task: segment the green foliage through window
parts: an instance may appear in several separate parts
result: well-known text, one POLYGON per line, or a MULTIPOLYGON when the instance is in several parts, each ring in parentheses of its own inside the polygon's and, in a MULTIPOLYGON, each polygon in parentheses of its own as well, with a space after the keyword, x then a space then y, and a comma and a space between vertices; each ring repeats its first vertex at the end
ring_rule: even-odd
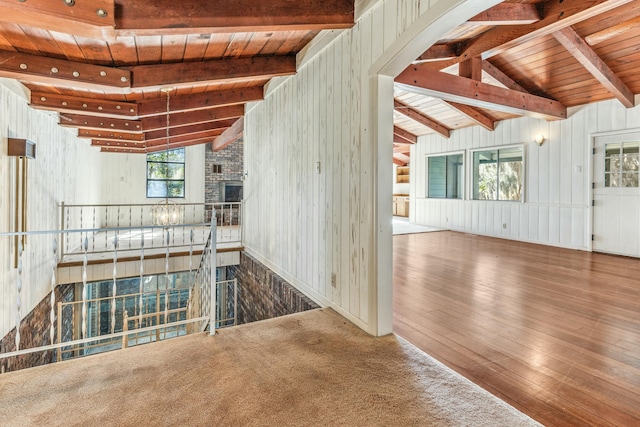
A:
POLYGON ((639 187, 640 142, 625 142, 619 143, 606 144, 605 151, 605 187, 639 187))
POLYGON ((479 200, 494 200, 517 201, 522 200, 523 178, 523 151, 522 147, 512 147, 508 148, 474 152, 473 159, 473 171, 474 199, 479 200))
POLYGON ((166 151, 151 153, 147 155, 147 197, 150 198, 185 198, 185 148, 180 148, 166 151))

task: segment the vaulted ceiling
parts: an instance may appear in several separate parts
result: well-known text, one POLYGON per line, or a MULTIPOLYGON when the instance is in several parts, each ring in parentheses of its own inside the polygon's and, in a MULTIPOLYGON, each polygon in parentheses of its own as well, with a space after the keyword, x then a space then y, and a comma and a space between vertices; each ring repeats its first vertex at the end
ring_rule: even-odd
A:
MULTIPOLYGON (((296 56, 321 30, 350 28, 354 22, 354 0, 209 0, 204 7, 200 0, 169 1, 79 0, 0 0, 0 77, 16 78, 31 90, 31 107, 60 112, 60 125, 76 128, 79 135, 104 151, 143 153, 166 149, 168 132, 170 148, 212 142, 218 150, 242 134, 243 104, 262 99, 265 85, 272 77, 296 73, 296 56), (167 121, 166 113, 168 96, 171 113, 167 121)), ((499 121, 528 114, 550 120, 566 119, 568 107, 614 98, 627 107, 635 106, 635 96, 640 89, 640 0, 507 0, 460 25, 428 49, 396 78, 394 125, 394 163, 408 164, 410 147, 420 134, 437 133, 448 139, 454 129, 477 125, 492 131, 499 121)))
POLYGON ((508 0, 474 17, 448 34, 427 50, 395 80, 394 145, 394 162, 401 165, 410 163, 409 148, 419 135, 437 133, 448 139, 452 130, 473 126, 493 130, 499 121, 524 115, 559 121, 567 117, 567 108, 609 99, 616 99, 627 108, 635 106, 635 94, 640 94, 640 1, 622 0, 508 0))
POLYGON ((215 141, 215 147, 219 149, 241 134, 245 103, 262 99, 264 86, 272 77, 295 74, 296 56, 321 30, 350 28, 354 23, 354 0, 232 0, 183 0, 179 1, 159 0, 0 0, 0 77, 15 78, 31 90, 31 107, 60 112, 60 125, 78 129, 78 136, 86 138, 103 151, 143 153, 166 149, 168 128, 170 148, 215 141), (167 97, 171 113, 167 121, 167 97))

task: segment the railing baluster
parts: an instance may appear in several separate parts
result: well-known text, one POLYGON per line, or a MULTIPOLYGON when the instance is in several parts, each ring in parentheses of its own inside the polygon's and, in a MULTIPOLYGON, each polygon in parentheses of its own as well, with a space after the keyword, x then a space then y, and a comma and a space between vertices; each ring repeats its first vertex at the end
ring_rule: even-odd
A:
POLYGON ((144 232, 141 235, 141 243, 140 266, 139 270, 140 274, 140 279, 139 290, 140 294, 139 303, 139 327, 142 327, 142 323, 143 303, 144 279, 144 232))
MULTIPOLYGON (((169 252, 170 233, 168 229, 166 232, 166 246, 165 269, 165 311, 164 324, 168 323, 168 318, 169 296, 169 262, 170 250, 169 252)), ((166 335, 166 328, 165 333, 166 335)))
POLYGON ((116 314, 116 304, 117 282, 117 261, 118 239, 118 234, 116 233, 113 244, 114 244, 113 269, 113 276, 112 295, 111 318, 111 333, 113 334, 115 330, 115 326, 116 320, 115 316, 116 314))
POLYGON ((209 285, 211 294, 210 295, 210 335, 215 335, 216 321, 215 317, 216 311, 216 267, 217 225, 216 212, 213 208, 212 214, 211 241, 210 270, 209 285))
POLYGON ((56 259, 57 251, 57 241, 54 237, 53 244, 53 256, 52 269, 51 286, 50 309, 51 307, 50 316, 50 343, 53 344, 54 342, 55 326, 54 328, 55 320, 55 290, 57 282, 56 278, 57 258, 56 259))
POLYGON ((17 295, 16 300, 16 308, 17 308, 15 320, 16 326, 16 332, 15 339, 16 351, 20 349, 20 339, 21 309, 22 302, 21 299, 22 281, 23 259, 23 245, 21 239, 19 239, 18 248, 18 262, 16 282, 17 295))
MULTIPOLYGON (((83 245, 83 249, 84 253, 83 260, 82 281, 83 285, 82 292, 82 296, 83 302, 81 316, 82 314, 82 325, 81 329, 82 333, 82 338, 87 338, 87 273, 88 257, 87 253, 88 247, 88 239, 85 238, 83 245)), ((98 312, 98 318, 100 315, 99 310, 98 312)))

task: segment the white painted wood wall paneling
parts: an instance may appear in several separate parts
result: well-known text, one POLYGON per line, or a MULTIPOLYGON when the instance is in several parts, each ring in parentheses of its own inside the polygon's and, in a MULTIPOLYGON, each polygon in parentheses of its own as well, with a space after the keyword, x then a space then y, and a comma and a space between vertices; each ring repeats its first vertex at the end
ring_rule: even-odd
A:
MULTIPOLYGON (((99 203, 101 166, 98 151, 90 147, 87 141, 76 137, 74 130, 59 127, 56 114, 31 109, 24 98, 0 83, 0 231, 13 231, 15 157, 7 156, 7 137, 25 138, 37 143, 36 159, 28 160, 28 178, 27 225, 28 231, 60 229, 60 202, 99 203)), ((28 237, 25 250, 21 315, 25 315, 49 293, 52 268, 52 246, 53 236, 41 237, 28 237)), ((13 244, 5 238, 0 245, 1 274, 0 279, 0 336, 4 336, 15 325, 16 299, 17 295, 15 281, 16 271, 13 265, 13 244)))
POLYGON ((448 140, 436 135, 423 135, 412 152, 411 201, 414 206, 411 211, 411 221, 421 224, 437 226, 461 231, 589 251, 591 230, 590 221, 590 202, 591 134, 640 127, 640 107, 626 109, 618 101, 605 101, 570 110, 570 118, 562 121, 548 122, 526 117, 500 122, 492 133, 477 126, 454 131, 448 140), (467 149, 465 160, 468 164, 472 161, 469 150, 502 146, 525 142, 525 203, 471 201, 470 180, 467 176, 465 181, 467 198, 463 200, 438 200, 425 198, 426 155, 467 149), (546 140, 541 147, 532 140, 539 133, 545 134, 546 140), (506 223, 507 229, 501 227, 506 223))
POLYGON ((376 152, 370 113, 371 89, 369 70, 372 64, 416 19, 437 2, 387 0, 378 3, 359 19, 353 29, 345 31, 319 54, 299 69, 297 74, 282 83, 261 102, 251 108, 246 116, 245 165, 249 174, 245 183, 246 223, 245 246, 249 252, 321 304, 333 307, 366 330, 370 330, 369 290, 376 279, 374 237, 376 152), (320 162, 320 174, 316 173, 316 162, 320 162), (335 287, 331 284, 335 274, 335 287))

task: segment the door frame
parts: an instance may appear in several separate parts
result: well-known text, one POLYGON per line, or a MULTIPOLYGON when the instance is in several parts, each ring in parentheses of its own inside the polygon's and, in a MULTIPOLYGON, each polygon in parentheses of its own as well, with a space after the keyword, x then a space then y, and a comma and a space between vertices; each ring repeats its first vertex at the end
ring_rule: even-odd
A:
POLYGON ((586 228, 587 234, 585 238, 587 242, 587 248, 589 252, 593 252, 593 242, 592 237, 595 231, 594 228, 594 208, 593 204, 594 196, 594 190, 593 186, 594 180, 594 153, 596 141, 596 138, 609 136, 629 134, 630 133, 640 133, 640 127, 636 127, 634 128, 620 129, 607 131, 590 133, 589 136, 589 140, 588 163, 588 182, 587 180, 589 197, 588 208, 588 225, 586 228))

